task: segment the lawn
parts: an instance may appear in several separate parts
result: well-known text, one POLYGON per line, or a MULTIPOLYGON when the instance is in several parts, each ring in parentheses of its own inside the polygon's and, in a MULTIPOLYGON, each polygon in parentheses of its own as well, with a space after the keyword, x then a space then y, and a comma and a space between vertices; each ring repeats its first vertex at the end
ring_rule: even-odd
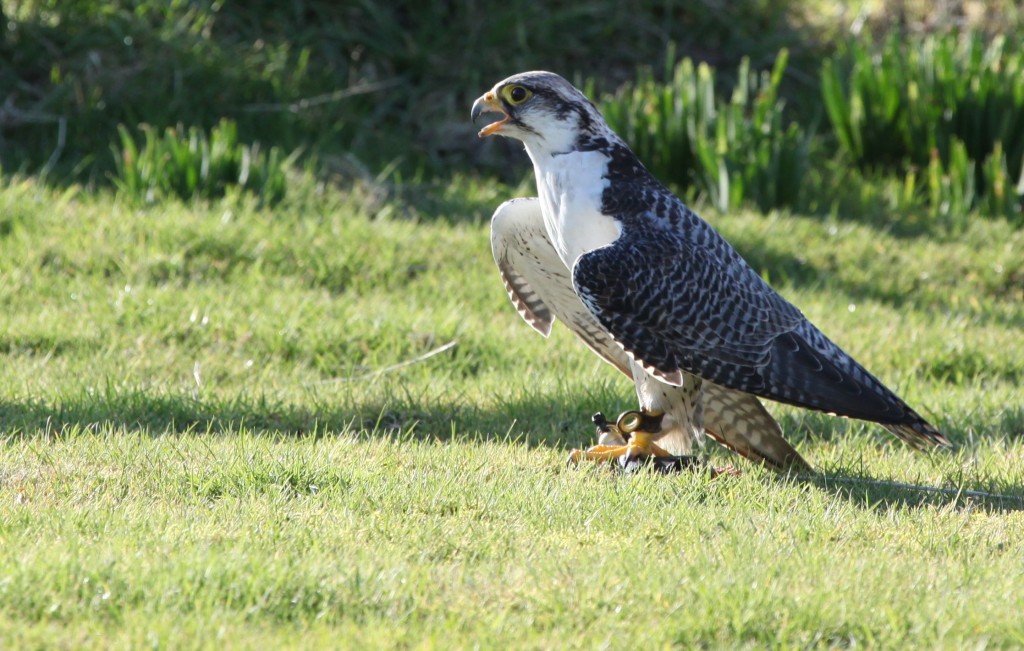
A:
POLYGON ((780 213, 702 211, 764 275, 813 320, 956 441, 955 451, 915 454, 876 426, 770 405, 791 440, 821 475, 786 479, 707 447, 714 464, 736 463, 744 474, 713 479, 703 474, 621 476, 598 467, 565 468, 567 449, 590 442, 592 412, 616 413, 633 406, 632 387, 560 328, 546 341, 523 324, 508 303, 489 255, 487 219, 500 200, 530 191, 460 176, 427 184, 411 195, 369 183, 339 189, 296 174, 285 201, 271 209, 244 195, 206 202, 139 205, 108 193, 45 187, 30 177, 4 177, 0 192, 0 648, 545 648, 766 647, 996 648, 1024 646, 1024 411, 1019 391, 1024 372, 1024 233, 997 219, 975 219, 958 233, 847 220, 780 213))

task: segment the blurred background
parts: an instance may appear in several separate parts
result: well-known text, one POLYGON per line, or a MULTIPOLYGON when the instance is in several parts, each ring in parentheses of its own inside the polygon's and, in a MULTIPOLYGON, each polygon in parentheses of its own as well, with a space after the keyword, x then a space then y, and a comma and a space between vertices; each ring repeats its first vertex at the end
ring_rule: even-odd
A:
POLYGON ((867 221, 895 219, 908 229, 938 222, 954 230, 970 211, 1024 223, 1024 12, 1014 0, 957 1, 617 0, 535 2, 526 0, 452 0, 428 3, 372 0, 204 1, 168 0, 0 0, 0 163, 3 175, 33 175, 51 184, 104 187, 145 202, 169 195, 215 197, 235 185, 272 203, 286 195, 288 170, 300 170, 332 184, 371 182, 416 208, 444 178, 468 173, 520 184, 530 170, 509 162, 516 145, 494 139, 479 142, 467 117, 471 101, 504 76, 527 69, 553 69, 586 89, 650 167, 690 200, 704 200, 723 210, 744 203, 765 210, 788 207, 810 214, 854 215, 867 221))

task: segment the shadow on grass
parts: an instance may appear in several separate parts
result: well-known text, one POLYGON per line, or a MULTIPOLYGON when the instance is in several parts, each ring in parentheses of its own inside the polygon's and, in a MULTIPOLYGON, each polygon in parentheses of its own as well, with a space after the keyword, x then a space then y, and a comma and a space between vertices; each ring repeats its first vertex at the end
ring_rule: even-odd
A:
POLYGON ((156 436, 195 433, 216 435, 231 434, 243 430, 258 434, 289 436, 327 435, 353 431, 367 430, 384 433, 407 429, 419 420, 419 414, 413 410, 393 410, 386 407, 351 410, 327 405, 299 406, 269 396, 241 396, 226 400, 201 400, 182 395, 157 395, 140 392, 66 398, 53 404, 42 401, 0 404, 0 428, 17 436, 60 436, 75 432, 116 429, 156 436))
MULTIPOLYGON (((981 477, 949 479, 947 485, 937 486, 877 478, 866 471, 871 459, 865 457, 865 463, 843 464, 830 468, 816 468, 817 475, 794 477, 787 480, 813 486, 822 491, 866 509, 881 510, 892 508, 937 508, 961 510, 977 509, 994 512, 1024 511, 1024 476, 981 477)), ((789 441, 799 450, 816 441, 827 442, 850 436, 873 436, 880 446, 904 446, 879 426, 854 420, 833 417, 822 413, 795 410, 779 415, 778 420, 789 441)), ((988 439, 1011 441, 1024 438, 1024 407, 1008 408, 981 420, 988 424, 983 427, 972 427, 970 435, 961 424, 933 421, 954 442, 955 450, 937 450, 931 453, 935 463, 944 465, 958 455, 969 460, 981 442, 988 439)))
MULTIPOLYGON (((318 392, 316 387, 287 399, 266 393, 206 398, 154 389, 112 388, 86 391, 54 400, 31 399, 18 402, 0 402, 0 430, 22 436, 53 435, 75 429, 118 428, 157 436, 190 432, 229 434, 241 429, 280 436, 328 435, 349 432, 387 435, 412 430, 423 436, 442 441, 468 437, 495 440, 529 438, 530 444, 561 448, 587 444, 593 437, 592 415, 598 410, 612 416, 636 407, 633 393, 611 375, 609 381, 595 381, 587 387, 565 385, 544 390, 529 386, 513 387, 493 405, 482 406, 457 393, 414 395, 401 383, 384 386, 375 398, 364 400, 318 392)), ((896 440, 873 424, 802 409, 780 409, 768 402, 790 443, 799 447, 863 434, 864 427, 878 438, 879 445, 896 440)), ((970 434, 955 422, 934 421, 961 449, 976 446, 978 440, 1000 437, 1009 440, 1024 438, 1024 406, 1008 407, 995 414, 976 414, 970 434)))
POLYGON ((0 402, 0 431, 11 441, 27 437, 59 436, 114 429, 154 436, 194 433, 226 436, 242 430, 259 435, 292 437, 325 436, 352 433, 368 436, 390 436, 404 432, 440 443, 454 439, 519 440, 531 445, 559 448, 591 442, 595 430, 589 418, 596 410, 617 413, 633 406, 609 388, 600 386, 593 393, 567 395, 559 391, 550 395, 532 393, 487 409, 452 396, 439 397, 403 395, 397 389, 388 396, 371 401, 337 400, 313 393, 301 396, 301 404, 265 394, 206 399, 180 394, 115 389, 84 393, 54 401, 36 400, 0 402))
MULTIPOLYGON (((563 450, 592 443, 595 435, 589 418, 596 410, 614 414, 632 407, 632 396, 617 390, 614 384, 598 384, 593 391, 513 392, 519 397, 487 408, 456 399, 399 397, 363 404, 336 404, 320 396, 308 395, 300 405, 264 395, 202 400, 185 394, 157 394, 139 390, 109 390, 67 398, 53 404, 42 401, 0 402, 0 432, 8 445, 27 438, 74 436, 113 429, 150 436, 193 434, 216 436, 233 435, 242 430, 260 436, 289 437, 327 437, 349 434, 372 437, 403 435, 441 444, 454 440, 515 441, 530 447, 563 450)), ((807 477, 794 477, 787 481, 805 483, 866 509, 916 508, 979 509, 996 512, 1024 511, 1024 481, 1004 478, 990 483, 986 490, 920 485, 877 479, 858 469, 838 468, 807 477)), ((827 441, 849 435, 861 424, 812 412, 785 412, 778 418, 789 440, 799 449, 814 441, 827 441)), ((1005 410, 989 432, 1010 438, 1021 436, 1024 408, 1005 410)), ((951 431, 954 440, 964 440, 963 432, 951 431)), ((975 446, 974 440, 962 442, 961 448, 975 446)))
POLYGON ((934 508, 964 510, 980 510, 1002 513, 1024 511, 1024 483, 1020 482, 1004 485, 991 491, 953 487, 938 487, 877 479, 871 477, 852 474, 834 473, 799 479, 825 492, 849 501, 858 506, 874 510, 887 510, 891 508, 934 508))

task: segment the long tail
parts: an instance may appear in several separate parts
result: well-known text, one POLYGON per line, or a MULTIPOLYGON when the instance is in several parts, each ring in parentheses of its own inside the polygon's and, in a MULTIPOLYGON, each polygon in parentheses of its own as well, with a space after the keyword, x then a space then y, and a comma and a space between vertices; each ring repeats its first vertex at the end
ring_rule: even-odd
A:
POLYGON ((886 429, 915 448, 925 450, 934 447, 952 447, 951 443, 943 434, 914 411, 908 408, 907 418, 903 423, 893 424, 881 423, 886 429))

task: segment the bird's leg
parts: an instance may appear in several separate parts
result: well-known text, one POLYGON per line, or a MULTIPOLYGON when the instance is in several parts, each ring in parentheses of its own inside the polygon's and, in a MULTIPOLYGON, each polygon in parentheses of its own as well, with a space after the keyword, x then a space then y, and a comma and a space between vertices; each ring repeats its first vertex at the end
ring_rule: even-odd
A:
POLYGON ((627 441, 627 436, 618 428, 616 424, 608 421, 605 417, 602 412, 597 412, 592 417, 592 421, 595 425, 597 437, 597 444, 587 450, 608 449, 616 449, 626 445, 627 441))
POLYGON ((592 419, 596 427, 598 436, 598 444, 585 450, 573 449, 567 462, 571 465, 583 460, 598 461, 616 461, 624 470, 631 471, 648 462, 657 469, 666 472, 701 465, 696 457, 673 456, 654 442, 662 427, 663 412, 653 412, 632 410, 622 413, 614 424, 608 422, 601 413, 595 414, 592 419))
POLYGON ((602 461, 615 458, 627 445, 627 439, 615 423, 608 422, 601 411, 592 416, 592 421, 595 425, 598 439, 597 444, 584 450, 574 449, 570 452, 568 462, 571 466, 584 459, 602 461))

